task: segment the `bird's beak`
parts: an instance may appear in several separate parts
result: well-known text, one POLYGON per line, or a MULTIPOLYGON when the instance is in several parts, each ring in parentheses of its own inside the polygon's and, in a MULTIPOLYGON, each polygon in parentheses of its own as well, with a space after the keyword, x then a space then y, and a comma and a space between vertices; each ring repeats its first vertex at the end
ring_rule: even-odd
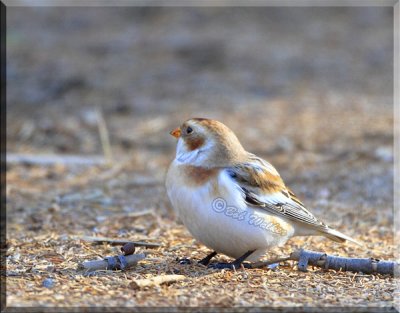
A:
POLYGON ((170 132, 170 134, 176 138, 179 138, 181 135, 181 131, 179 127, 170 132))

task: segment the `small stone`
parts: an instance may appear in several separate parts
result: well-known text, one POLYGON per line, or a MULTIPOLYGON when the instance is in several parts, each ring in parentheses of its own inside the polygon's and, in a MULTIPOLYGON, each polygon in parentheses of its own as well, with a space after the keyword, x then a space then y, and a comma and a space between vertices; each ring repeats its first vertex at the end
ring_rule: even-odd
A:
POLYGON ((381 146, 375 150, 375 157, 385 162, 392 162, 394 158, 393 157, 393 151, 392 147, 386 146, 381 146))
POLYGON ((54 287, 55 283, 55 281, 54 280, 50 278, 46 278, 42 283, 42 286, 46 288, 50 288, 49 289, 54 287))
POLYGON ((55 267, 53 266, 48 266, 46 269, 47 272, 55 272, 55 267))
POLYGON ((268 265, 267 268, 272 270, 274 271, 278 270, 279 264, 280 263, 275 263, 268 265))

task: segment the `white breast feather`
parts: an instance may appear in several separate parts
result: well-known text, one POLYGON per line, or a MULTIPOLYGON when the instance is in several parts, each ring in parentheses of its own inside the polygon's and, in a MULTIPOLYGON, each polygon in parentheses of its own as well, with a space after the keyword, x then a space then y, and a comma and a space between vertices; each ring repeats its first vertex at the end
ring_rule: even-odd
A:
POLYGON ((293 228, 281 218, 273 216, 264 210, 250 207, 246 205, 241 189, 226 171, 221 171, 218 177, 218 194, 216 194, 211 182, 199 187, 190 187, 167 184, 168 194, 177 213, 184 224, 195 238, 210 248, 218 252, 236 258, 240 257, 249 250, 258 250, 247 259, 251 261, 257 260, 271 247, 283 244, 293 233, 293 228), (225 211, 216 210, 212 203, 217 199, 222 199, 225 203, 225 211), (286 228, 286 233, 277 233, 271 220, 286 228), (255 221, 264 221, 262 225, 255 225, 255 221))

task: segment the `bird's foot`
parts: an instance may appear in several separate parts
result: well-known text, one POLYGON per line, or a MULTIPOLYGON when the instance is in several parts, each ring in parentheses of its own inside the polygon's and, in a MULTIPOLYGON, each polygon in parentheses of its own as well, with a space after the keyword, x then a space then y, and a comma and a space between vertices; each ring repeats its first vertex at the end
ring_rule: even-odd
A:
POLYGON ((232 262, 228 263, 218 263, 210 264, 209 268, 222 269, 232 269, 234 270, 239 269, 243 264, 243 267, 248 268, 253 268, 251 263, 243 263, 244 260, 252 254, 255 250, 250 250, 243 254, 243 255, 232 262))
POLYGON ((182 265, 188 265, 192 264, 192 262, 189 258, 183 257, 185 258, 178 258, 177 256, 176 261, 176 262, 182 265))
POLYGON ((238 269, 243 265, 244 268, 252 268, 252 264, 250 263, 241 263, 229 262, 231 263, 223 262, 219 262, 217 263, 213 263, 208 265, 208 268, 217 269, 229 269, 234 270, 238 269))

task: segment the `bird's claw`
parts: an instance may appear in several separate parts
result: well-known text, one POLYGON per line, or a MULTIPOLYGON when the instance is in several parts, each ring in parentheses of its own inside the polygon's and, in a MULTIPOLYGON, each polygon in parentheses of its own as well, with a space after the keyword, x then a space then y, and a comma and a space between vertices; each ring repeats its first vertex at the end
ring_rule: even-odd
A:
POLYGON ((179 264, 184 265, 188 265, 192 264, 192 261, 188 258, 176 258, 176 260, 179 264))
POLYGON ((233 267, 232 263, 224 263, 220 262, 218 263, 212 263, 208 265, 208 268, 217 269, 233 269, 233 267))
POLYGON ((231 263, 219 262, 217 263, 213 263, 208 265, 208 268, 215 269, 228 269, 235 270, 240 268, 242 264, 245 268, 252 268, 250 263, 246 263, 236 264, 233 262, 231 263))

